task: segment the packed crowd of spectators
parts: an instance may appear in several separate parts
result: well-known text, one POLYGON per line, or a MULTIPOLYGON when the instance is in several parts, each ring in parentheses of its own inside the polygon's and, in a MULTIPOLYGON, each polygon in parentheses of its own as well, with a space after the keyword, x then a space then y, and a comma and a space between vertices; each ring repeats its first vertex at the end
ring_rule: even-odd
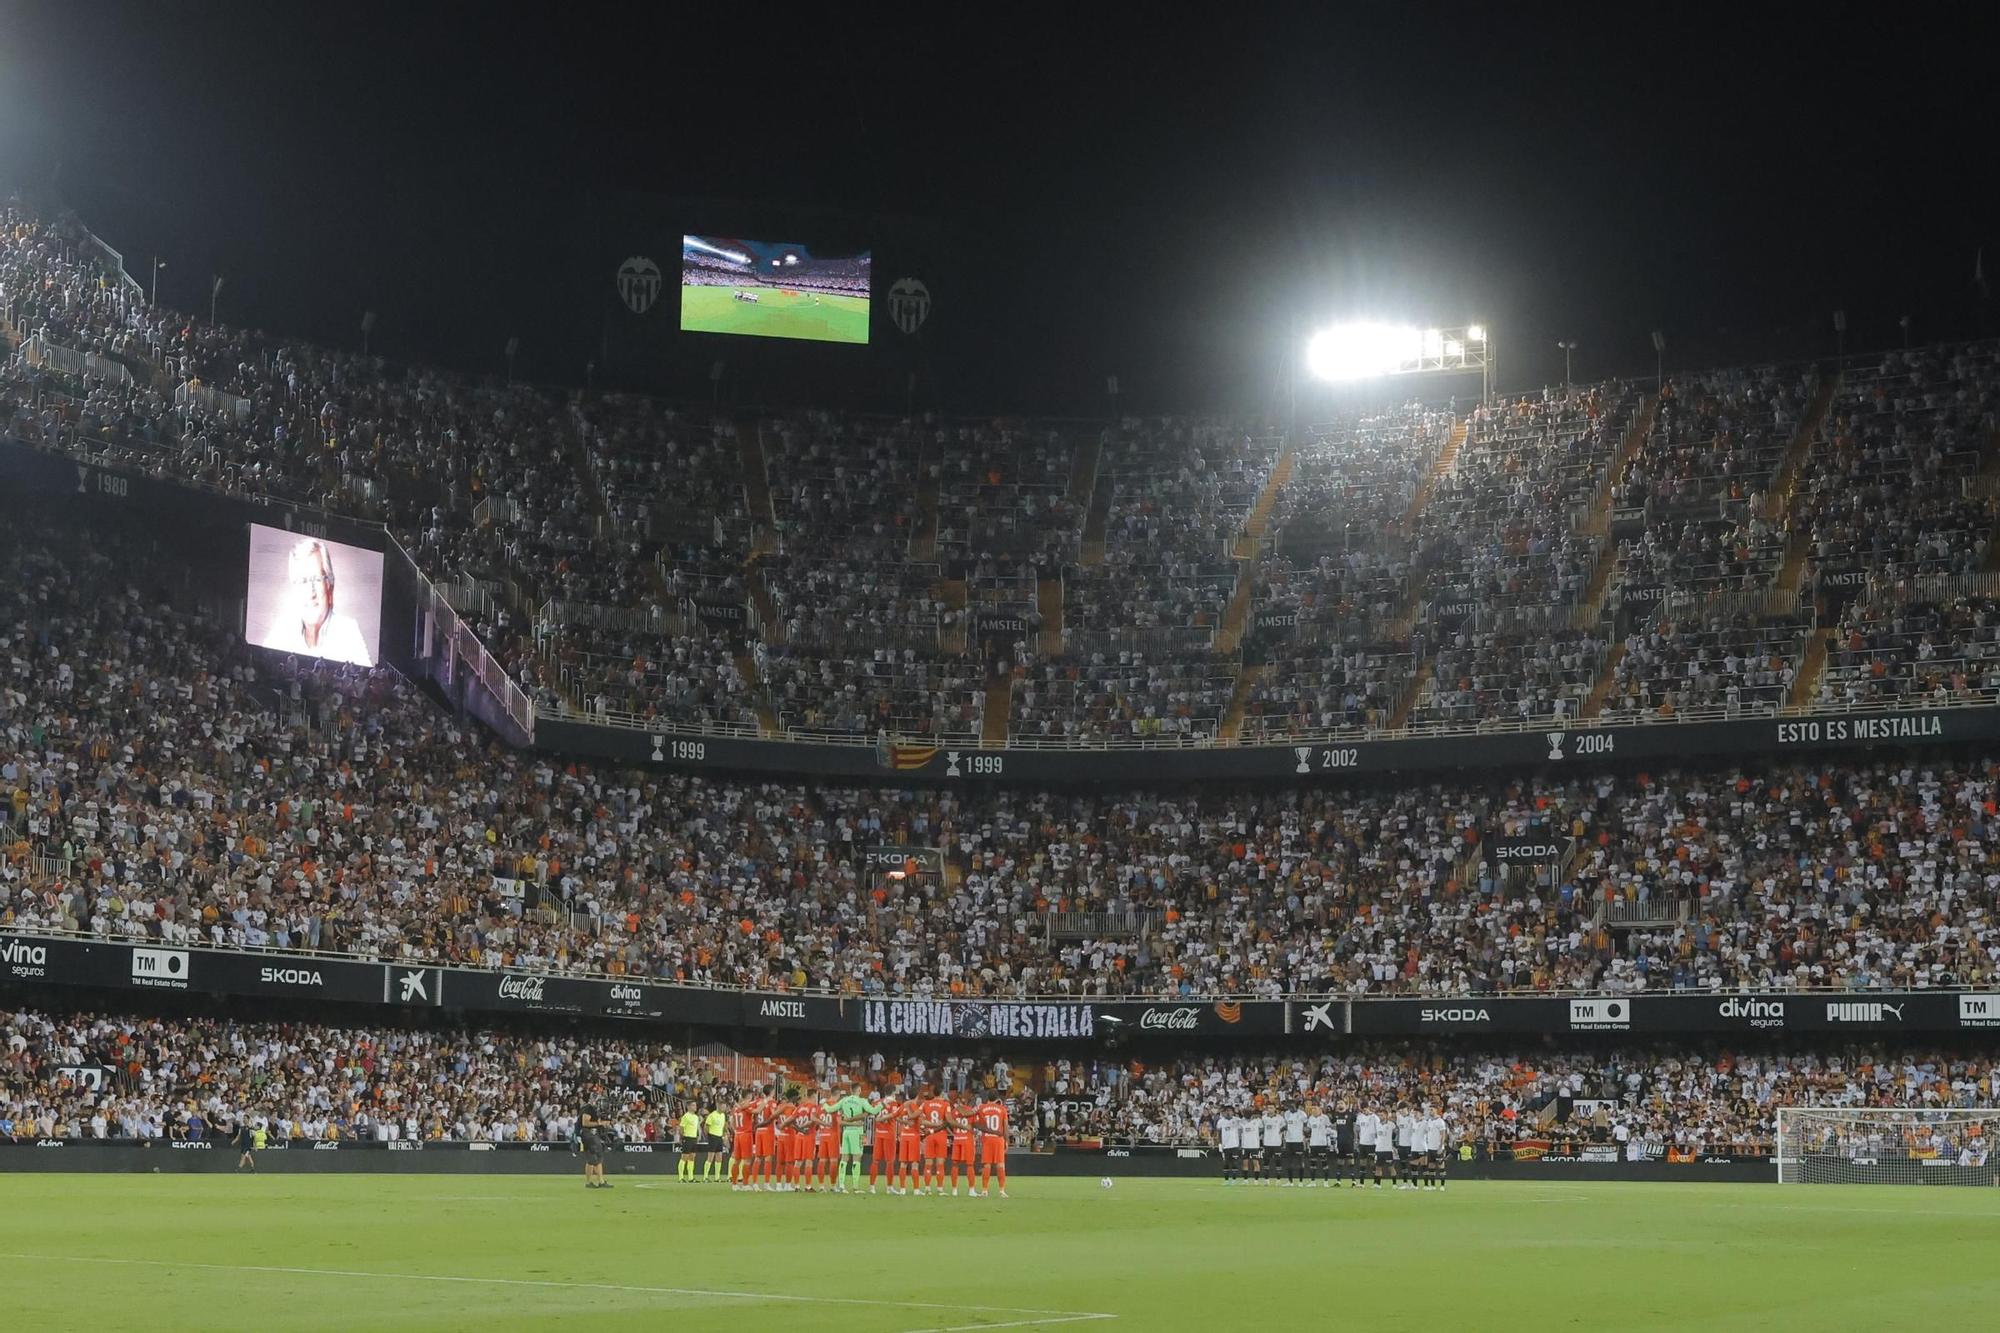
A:
POLYGON ((1600 1144, 1629 1160, 1769 1155, 1774 1147, 1777 1108, 1790 1106, 1958 1109, 1989 1107, 2000 1092, 2000 1067, 1989 1054, 1852 1045, 1812 1051, 1704 1049, 1673 1045, 1589 1050, 1416 1049, 1376 1044, 1330 1055, 1209 1056, 1157 1065, 1112 1061, 1050 1062, 1041 1073, 1036 1119, 1042 1137, 1159 1143, 1214 1142, 1218 1117, 1312 1105, 1389 1114, 1401 1106, 1437 1108, 1451 1127, 1452 1140, 1491 1158, 1600 1144))
POLYGON ((1013 693, 1014 718, 1012 735, 1036 738, 1063 738, 1095 744, 1134 739, 1172 740, 1212 737, 1236 686, 1235 666, 1222 660, 1112 648, 1094 654, 1027 660, 1017 669, 1013 693))
POLYGON ((1764 617, 1752 615, 1660 615, 1628 635, 1602 715, 1628 721, 1648 716, 1671 717, 1697 707, 1735 712, 1751 706, 1766 712, 1788 700, 1812 626, 1799 616, 1764 617))
POLYGON ((2000 349, 1987 345, 1888 353, 1879 368, 1849 371, 1833 401, 1818 446, 1807 455, 1797 495, 1795 521, 1808 542, 1815 566, 1821 573, 1864 571, 1871 580, 1885 584, 1920 575, 1968 573, 1983 568, 1990 551, 1995 519, 1991 499, 1972 488, 1990 459, 2000 418, 2000 349))
POLYGON ((962 423, 943 433, 937 443, 940 470, 938 549, 947 560, 964 563, 1004 556, 1024 559, 1036 567, 1053 571, 1076 559, 1084 516, 1070 490, 1075 466, 1075 445, 1061 434, 1016 423, 962 423))
POLYGON ((546 637, 541 650, 517 667, 525 685, 555 692, 558 708, 574 697, 586 716, 604 717, 614 713, 690 726, 756 727, 758 719, 750 686, 737 662, 739 640, 724 632, 671 634, 603 627, 571 626, 546 637))
POLYGON ((831 788, 601 769, 486 743, 391 676, 252 652, 215 619, 167 608, 131 584, 142 556, 43 519, 11 515, 0 570, 0 786, 7 791, 0 925, 129 937, 875 994, 1468 993, 1513 989, 1949 985, 1992 981, 1997 935, 1988 873, 1996 791, 1992 765, 1770 761, 1723 773, 1693 771, 1360 789, 1061 792, 831 788), (1571 856, 1536 871, 1490 869, 1474 845, 1482 832, 1532 829, 1575 840, 1571 856), (867 872, 863 847, 898 842, 940 848, 946 874, 882 880, 867 872), (1159 922, 1141 933, 1051 941, 1041 919, 1051 909, 1159 922), (1608 913, 1614 903, 1660 906, 1627 930, 1608 913))
POLYGON ((1473 411, 1464 445, 1448 472, 1438 478, 1418 517, 1414 562, 1422 580, 1424 599, 1435 607, 1477 605, 1483 613, 1576 605, 1588 587, 1598 559, 1598 544, 1579 532, 1596 497, 1599 480, 1628 427, 1636 396, 1627 386, 1601 385, 1568 391, 1552 389, 1473 411))
POLYGON ((572 1137, 585 1107, 609 1108, 615 1135, 629 1141, 665 1139, 670 1109, 723 1096, 713 1073, 661 1041, 472 1030, 54 1013, 27 1009, 0 1013, 0 1139, 52 1138, 181 1141, 222 1138, 244 1122, 264 1127, 271 1141, 562 1143, 572 1137))
POLYGON ((1662 389, 1652 427, 1640 451, 1628 461, 1614 486, 1620 507, 1664 512, 1706 507, 1721 512, 1738 505, 1754 505, 1771 487, 1773 477, 1816 385, 1812 371, 1766 367, 1677 377, 1662 389))
POLYGON ((1433 657, 1433 671, 1412 713, 1412 722, 1475 725, 1491 719, 1516 718, 1532 721, 1577 716, 1600 671, 1605 651, 1605 643, 1587 631, 1531 629, 1497 633, 1462 627, 1442 639, 1433 657))
MULTIPOLYGON (((1804 1052, 1776 1049, 1702 1049, 1673 1045, 1559 1051, 1371 1045, 1324 1054, 1213 1055, 1154 1064, 1143 1058, 901 1051, 846 1058, 821 1050, 782 1074, 821 1085, 847 1077, 891 1095, 935 1087, 952 1096, 974 1091, 1012 1101, 1015 1140, 1214 1144, 1220 1117, 1314 1105, 1336 1112, 1432 1106, 1447 1119, 1453 1140, 1494 1158, 1560 1144, 1604 1144, 1630 1160, 1657 1159, 1672 1151, 1761 1155, 1772 1151, 1777 1107, 1966 1109, 1991 1106, 2000 1089, 2000 1069, 1988 1054, 1851 1045, 1804 1052)), ((271 1142, 558 1143, 571 1139, 586 1106, 607 1117, 619 1141, 666 1142, 682 1108, 728 1109, 741 1094, 714 1063, 693 1059, 664 1042, 634 1036, 96 1014, 24 1008, 0 1014, 0 1141, 46 1138, 175 1142, 223 1139, 240 1123, 264 1128, 271 1142)))
MULTIPOLYGON (((1244 527, 1286 449, 1274 428, 1192 418, 1120 421, 1093 444, 1037 423, 882 420, 806 412, 750 425, 625 394, 571 394, 390 362, 155 308, 80 224, 0 212, 0 312, 17 350, 0 365, 0 429, 34 444, 96 454, 224 491, 262 493, 385 521, 432 578, 469 596, 492 648, 543 706, 697 726, 750 717, 853 734, 907 723, 922 735, 975 735, 991 672, 1018 674, 1010 732, 1033 739, 1217 735, 1240 697, 1244 730, 1271 739, 1309 719, 1350 726, 1562 716, 1590 694, 1574 635, 1627 641, 1608 707, 1630 721, 1688 706, 1784 700, 1804 647, 1787 622, 1751 605, 1806 561, 1801 606, 1824 580, 1907 598, 1912 578, 1978 573, 1991 561, 1991 469, 2000 361, 1992 344, 1897 352, 1846 373, 1797 468, 1778 469, 1824 382, 1802 368, 1762 368, 1682 376, 1667 384, 1628 458, 1642 395, 1629 383, 1550 389, 1455 413, 1413 403, 1313 429, 1296 443, 1260 540, 1244 527), (1641 594, 1726 599, 1616 630, 1575 627, 1616 552, 1609 607, 1641 594), (1603 495, 1641 527, 1610 534, 1585 520, 1603 495), (774 532, 757 549, 751 509, 768 481, 774 532), (1061 649, 1043 641, 1051 585, 1063 601, 1061 649), (767 477, 746 477, 744 430, 756 430, 767 477), (613 624, 624 640, 608 653, 585 641, 613 624), (1222 632, 1245 582, 1244 633, 1222 632), (1239 645, 1261 669, 1236 692, 1239 645), (1003 644, 979 625, 1027 628, 1003 644), (745 669, 770 653, 776 678, 745 669)), ((1951 692, 1951 674, 1902 664, 1821 684, 1815 697, 1951 692)))
POLYGON ((1901 701, 1954 702, 1975 695, 2000 696, 2000 607, 1990 598, 1960 597, 1941 602, 1881 603, 1865 602, 1849 605, 1834 632, 1819 685, 1819 698, 1822 703, 1848 705, 1901 701))

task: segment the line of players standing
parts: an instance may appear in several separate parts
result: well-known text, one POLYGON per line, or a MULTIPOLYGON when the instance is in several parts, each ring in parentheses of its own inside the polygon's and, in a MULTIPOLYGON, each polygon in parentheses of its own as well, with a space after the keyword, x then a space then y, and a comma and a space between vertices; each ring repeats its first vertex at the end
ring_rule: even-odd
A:
POLYGON ((1433 1106, 1402 1105, 1387 1115, 1343 1105, 1334 1115, 1313 1103, 1281 1110, 1274 1106, 1241 1114, 1226 1112, 1214 1122, 1225 1184, 1253 1183, 1332 1187, 1344 1182, 1381 1189, 1385 1177, 1398 1189, 1443 1188, 1451 1130, 1433 1106))
POLYGON ((889 1194, 943 1194, 947 1184, 955 1197, 962 1181, 972 1198, 994 1191, 1006 1198, 1008 1108, 998 1099, 951 1098, 940 1092, 900 1100, 872 1092, 865 1100, 830 1089, 824 1098, 795 1088, 785 1095, 767 1085, 739 1103, 730 1114, 733 1132, 728 1172, 733 1190, 858 1192, 865 1131, 869 1194, 884 1186, 889 1194))

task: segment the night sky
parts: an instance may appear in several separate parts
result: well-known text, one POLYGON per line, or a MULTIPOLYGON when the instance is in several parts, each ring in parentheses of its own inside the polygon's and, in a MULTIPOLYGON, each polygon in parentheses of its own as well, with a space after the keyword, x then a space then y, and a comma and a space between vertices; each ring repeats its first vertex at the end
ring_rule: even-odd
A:
POLYGON ((1979 332, 1974 252, 2000 280, 1994 177, 2000 151, 1991 6, 1839 8, 1211 7, 1182 27, 1127 9, 633 7, 68 3, 0 6, 0 181, 55 190, 146 279, 151 254, 167 256, 163 301, 205 307, 209 274, 225 274, 224 319, 355 346, 362 309, 379 311, 378 352, 490 372, 509 333, 521 336, 523 374, 578 383, 589 347, 545 333, 537 312, 565 298, 556 252, 565 213, 593 190, 626 190, 934 219, 954 243, 951 338, 938 348, 944 400, 969 410, 1101 411, 1104 376, 1117 373, 1132 409, 1238 408, 1270 402, 1304 330, 1347 315, 1492 325, 1508 388, 1561 379, 1560 337, 1579 340, 1578 376, 1652 373, 1651 328, 1667 331, 1670 366, 1832 352, 1832 310, 1850 311, 1849 348, 1896 345, 1906 312, 1920 341, 1979 332))

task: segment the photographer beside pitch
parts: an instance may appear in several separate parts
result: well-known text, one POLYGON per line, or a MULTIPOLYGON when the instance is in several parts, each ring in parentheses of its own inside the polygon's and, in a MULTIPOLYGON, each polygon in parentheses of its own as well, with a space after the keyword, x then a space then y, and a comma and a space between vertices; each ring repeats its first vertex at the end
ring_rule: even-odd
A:
POLYGON ((579 1118, 572 1149, 582 1155, 586 1188, 613 1188, 604 1177, 604 1151, 608 1127, 598 1114, 597 1108, 593 1106, 584 1109, 579 1118))

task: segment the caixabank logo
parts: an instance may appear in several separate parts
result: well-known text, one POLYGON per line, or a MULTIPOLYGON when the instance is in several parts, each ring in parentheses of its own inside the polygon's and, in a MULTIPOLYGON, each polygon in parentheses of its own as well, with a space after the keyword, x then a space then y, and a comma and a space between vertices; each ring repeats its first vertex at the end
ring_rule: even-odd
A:
POLYGON ((1572 1030, 1628 1030, 1631 1026, 1631 1001, 1621 998, 1593 998, 1589 999, 1572 999, 1569 1003, 1569 1025, 1572 1030))

